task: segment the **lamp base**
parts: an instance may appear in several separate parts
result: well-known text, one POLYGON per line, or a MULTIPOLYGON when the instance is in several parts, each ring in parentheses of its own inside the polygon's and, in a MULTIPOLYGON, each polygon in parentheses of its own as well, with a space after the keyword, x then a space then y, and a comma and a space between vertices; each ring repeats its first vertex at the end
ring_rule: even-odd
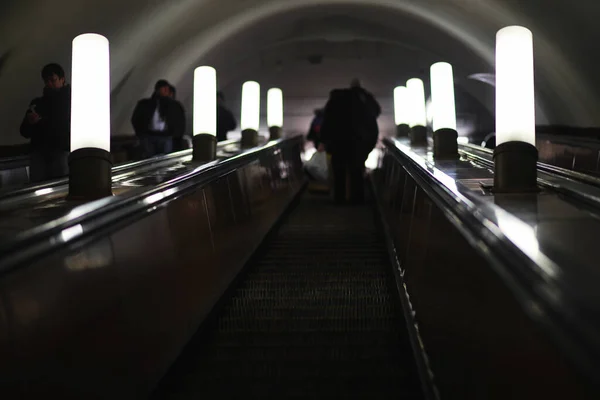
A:
POLYGON ((105 197, 112 196, 112 160, 111 153, 105 150, 96 148, 83 148, 72 151, 68 158, 69 168, 69 193, 66 200, 75 201, 90 201, 99 199, 105 197))
POLYGON ((457 141, 458 135, 456 131, 457 130, 444 128, 438 130, 433 133, 433 149, 434 157, 440 159, 455 159, 459 158, 458 149, 458 145, 457 141))
POLYGON ((405 124, 399 124, 401 125, 397 125, 396 134, 396 135, 398 138, 403 137, 409 137, 410 132, 410 128, 409 125, 405 124))
POLYGON ((517 141, 511 141, 500 144, 495 148, 493 157, 494 161, 494 183, 493 192, 498 193, 522 193, 535 192, 539 191, 537 184, 537 170, 538 152, 535 146, 528 143, 517 141))
POLYGON ((427 144, 427 128, 423 126, 418 125, 411 128, 409 138, 410 136, 410 141, 411 145, 420 146, 426 146, 427 144))
POLYGON ((271 127, 269 127, 270 138, 268 139, 271 141, 281 139, 282 129, 281 127, 273 126, 271 127))
POLYGON ((258 145, 258 133, 256 130, 250 129, 246 129, 242 131, 241 143, 241 147, 246 149, 249 148, 257 147, 258 145))
POLYGON ((214 135, 206 134, 198 134, 193 137, 192 141, 193 145, 193 162, 208 162, 216 160, 217 143, 217 139, 214 135))

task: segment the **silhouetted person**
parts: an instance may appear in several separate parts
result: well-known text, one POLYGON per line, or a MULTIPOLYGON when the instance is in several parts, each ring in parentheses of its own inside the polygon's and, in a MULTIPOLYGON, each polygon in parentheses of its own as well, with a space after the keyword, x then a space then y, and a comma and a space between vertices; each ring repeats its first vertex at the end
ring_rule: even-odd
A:
POLYGON ((68 175, 68 158, 70 147, 71 87, 65 83, 65 74, 63 68, 57 64, 47 64, 42 70, 41 75, 44 82, 43 96, 32 100, 20 128, 21 135, 31 140, 30 169, 30 182, 37 182, 57 178, 68 175))
POLYGON ((224 103, 225 101, 224 96, 222 92, 217 92, 217 141, 222 141, 227 140, 227 136, 228 132, 234 130, 237 126, 237 122, 231 111, 225 107, 224 103))
POLYGON ((185 115, 182 106, 171 97, 171 86, 166 80, 159 80, 155 85, 155 90, 151 98, 145 99, 138 102, 131 119, 136 135, 140 138, 141 144, 146 157, 150 157, 160 154, 166 154, 171 152, 173 148, 173 138, 182 137, 185 127, 185 115))
POLYGON ((169 85, 169 97, 175 102, 175 106, 181 118, 183 118, 183 126, 181 126, 180 131, 175 133, 175 136, 173 136, 173 150, 176 151, 187 149, 188 147, 184 139, 185 129, 185 110, 183 106, 180 102, 176 100, 176 89, 173 85, 169 85))
POLYGON ((369 154, 376 145, 378 137, 378 130, 377 119, 381 112, 380 106, 372 95, 361 87, 360 81, 354 79, 349 89, 337 89, 332 91, 325 109, 323 124, 321 130, 321 139, 331 157, 334 181, 334 198, 337 203, 343 203, 346 197, 346 179, 349 178, 351 203, 362 203, 364 199, 364 166, 369 154))
POLYGON ((491 133, 485 137, 483 141, 485 144, 485 148, 494 149, 496 146, 496 137, 495 133, 491 133))
POLYGON ((319 150, 323 150, 323 146, 321 146, 321 129, 323 121, 324 113, 324 109, 314 109, 314 117, 311 123, 309 131, 307 136, 307 140, 312 141, 315 148, 319 150))

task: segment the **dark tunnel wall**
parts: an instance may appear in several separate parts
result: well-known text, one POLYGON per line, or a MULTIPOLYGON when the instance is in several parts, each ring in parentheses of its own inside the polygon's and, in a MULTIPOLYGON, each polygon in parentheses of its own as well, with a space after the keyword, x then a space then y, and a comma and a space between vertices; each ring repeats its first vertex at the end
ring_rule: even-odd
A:
MULTIPOLYGON (((498 0, 134 0, 128 1, 30 0, 4 0, 0 6, 0 85, 2 92, 0 103, 1 144, 21 143, 18 126, 29 100, 41 92, 39 71, 44 62, 57 61, 69 69, 71 39, 81 32, 99 32, 111 40, 112 98, 113 133, 131 133, 128 120, 137 99, 148 94, 155 79, 164 77, 175 83, 190 110, 191 72, 198 64, 210 63, 218 67, 220 84, 235 105, 242 78, 270 73, 274 85, 286 88, 285 98, 305 100, 320 98, 331 87, 347 81, 350 71, 334 74, 341 64, 360 69, 387 70, 374 80, 363 78, 379 96, 391 98, 392 86, 411 76, 426 76, 429 62, 443 60, 455 64, 457 84, 474 99, 493 112, 493 90, 479 82, 470 82, 466 77, 474 73, 493 72, 495 33, 501 26, 523 24, 534 31, 538 111, 537 122, 586 126, 600 125, 600 117, 596 111, 600 105, 600 78, 597 73, 597 53, 594 47, 600 38, 596 24, 600 3, 594 0, 532 0, 513 2, 498 0), (317 79, 308 85, 312 66, 302 60, 310 47, 320 42, 331 56, 320 65, 320 76, 335 76, 336 80, 317 79), (299 76, 294 71, 302 75, 306 85, 296 85, 299 76), (349 62, 348 47, 356 61, 349 62)), ((294 115, 301 111, 289 110, 294 115)))
MULTIPOLYGON (((486 69, 487 64, 465 47, 454 46, 454 52, 450 51, 454 41, 438 29, 430 28, 428 36, 419 36, 420 20, 405 17, 401 27, 395 27, 398 16, 394 14, 382 16, 380 10, 354 6, 345 8, 323 6, 268 18, 249 32, 245 31, 233 36, 205 55, 198 63, 205 62, 217 66, 221 88, 225 91, 234 112, 239 113, 240 89, 243 82, 249 79, 257 80, 263 85, 263 95, 269 87, 278 86, 284 90, 286 105, 285 125, 288 132, 306 132, 314 108, 325 105, 330 88, 347 86, 353 77, 359 77, 367 89, 371 90, 381 102, 383 109, 380 125, 381 131, 390 134, 394 131, 392 89, 398 85, 404 85, 407 79, 417 76, 428 82, 430 64, 440 60, 447 60, 455 65, 458 88, 470 93, 468 101, 482 102, 489 112, 493 112, 493 91, 485 85, 466 79, 470 71, 486 69), (232 54, 237 61, 232 63, 232 54)), ((182 78, 183 95, 191 95, 192 73, 188 72, 182 78)), ((187 104, 191 104, 191 98, 185 98, 187 104)), ((262 110, 266 114, 266 103, 262 110)))
MULTIPOLYGON (((261 121, 263 125, 262 131, 266 131, 266 92, 270 87, 277 86, 281 87, 285 94, 285 115, 284 124, 288 133, 306 133, 315 107, 324 107, 330 88, 335 87, 346 87, 353 77, 359 77, 365 87, 374 94, 382 106, 382 115, 379 120, 380 129, 385 135, 395 132, 393 117, 393 100, 390 88, 403 84, 410 76, 400 72, 403 65, 401 60, 389 60, 380 58, 377 51, 377 46, 371 43, 355 42, 347 45, 352 48, 369 46, 373 53, 372 57, 364 56, 358 58, 352 51, 344 52, 344 46, 335 45, 343 53, 336 56, 327 53, 318 64, 313 64, 305 57, 293 57, 274 64, 263 65, 260 60, 251 60, 225 81, 220 84, 226 95, 228 105, 238 116, 240 109, 240 89, 243 82, 251 79, 261 82, 263 95, 261 108, 264 117, 261 121)), ((475 86, 474 92, 480 92, 482 98, 489 103, 489 98, 485 99, 485 94, 494 94, 490 88, 480 83, 463 79, 464 83, 457 79, 457 89, 456 93, 459 118, 461 113, 477 111, 477 115, 491 117, 491 112, 473 96, 467 96, 461 88, 475 86)), ((488 123, 488 133, 493 127, 493 123, 488 123)), ((427 81, 426 73, 418 75, 427 81)), ((319 46, 310 46, 311 50, 319 46)), ((191 105, 191 99, 185 102, 191 105)))

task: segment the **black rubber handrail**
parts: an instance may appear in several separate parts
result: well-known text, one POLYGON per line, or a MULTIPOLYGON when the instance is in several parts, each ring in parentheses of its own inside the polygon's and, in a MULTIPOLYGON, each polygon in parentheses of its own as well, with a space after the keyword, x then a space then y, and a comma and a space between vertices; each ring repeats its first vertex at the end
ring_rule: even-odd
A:
MULTIPOLYGON (((600 188, 600 178, 594 176, 552 165, 540 162, 537 162, 538 170, 548 173, 589 184, 600 188)), ((493 166, 493 150, 472 144, 459 144, 459 150, 463 152, 466 156, 478 159, 478 160, 483 162, 488 166, 493 166)))
POLYGON ((29 156, 15 156, 11 157, 0 158, 0 171, 4 171, 14 169, 26 167, 29 165, 29 156))
MULTIPOLYGON (((137 161, 124 163, 116 166, 112 168, 112 172, 113 176, 119 174, 156 164, 191 156, 192 154, 192 148, 184 150, 137 161)), ((18 196, 26 196, 35 192, 41 190, 63 186, 68 184, 68 177, 30 185, 17 189, 10 189, 0 190, 0 202, 18 196)), ((218 148, 222 148, 240 142, 237 140, 230 140, 218 142, 218 148)))

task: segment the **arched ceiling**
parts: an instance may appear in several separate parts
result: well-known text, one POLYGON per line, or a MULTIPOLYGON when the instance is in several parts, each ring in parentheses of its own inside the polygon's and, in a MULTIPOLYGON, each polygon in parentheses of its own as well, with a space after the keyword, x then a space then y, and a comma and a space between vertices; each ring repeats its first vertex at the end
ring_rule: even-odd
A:
MULTIPOLYGON (((347 65, 361 63, 363 68, 383 64, 399 77, 394 82, 380 79, 381 85, 401 83, 409 76, 427 77, 429 63, 443 59, 455 64, 457 84, 491 110, 489 87, 482 83, 466 79, 471 74, 493 72, 495 32, 501 27, 514 24, 525 25, 534 31, 539 123, 561 123, 582 126, 600 125, 600 77, 596 71, 597 56, 594 45, 600 38, 595 19, 600 13, 600 2, 593 0, 531 0, 514 2, 502 0, 127 0, 88 0, 4 0, 0 6, 0 70, 2 143, 19 143, 18 126, 29 99, 40 94, 39 70, 46 62, 57 61, 69 69, 71 39, 81 32, 99 32, 111 40, 112 108, 113 127, 116 132, 127 131, 129 115, 137 99, 147 95, 155 79, 165 77, 177 85, 182 100, 189 102, 193 67, 210 63, 218 68, 220 85, 231 91, 246 76, 270 76, 293 66, 298 75, 308 80, 311 65, 305 60, 311 55, 338 60, 348 60, 347 65)), ((289 82, 273 83, 300 91, 320 90, 326 94, 330 87, 315 87, 326 83, 317 79, 315 84, 293 85, 289 82)), ((334 77, 326 67, 340 68, 338 62, 325 63, 314 73, 334 77)), ((291 74, 279 74, 289 80, 291 74)), ((285 93, 294 97, 299 93, 285 93)))

